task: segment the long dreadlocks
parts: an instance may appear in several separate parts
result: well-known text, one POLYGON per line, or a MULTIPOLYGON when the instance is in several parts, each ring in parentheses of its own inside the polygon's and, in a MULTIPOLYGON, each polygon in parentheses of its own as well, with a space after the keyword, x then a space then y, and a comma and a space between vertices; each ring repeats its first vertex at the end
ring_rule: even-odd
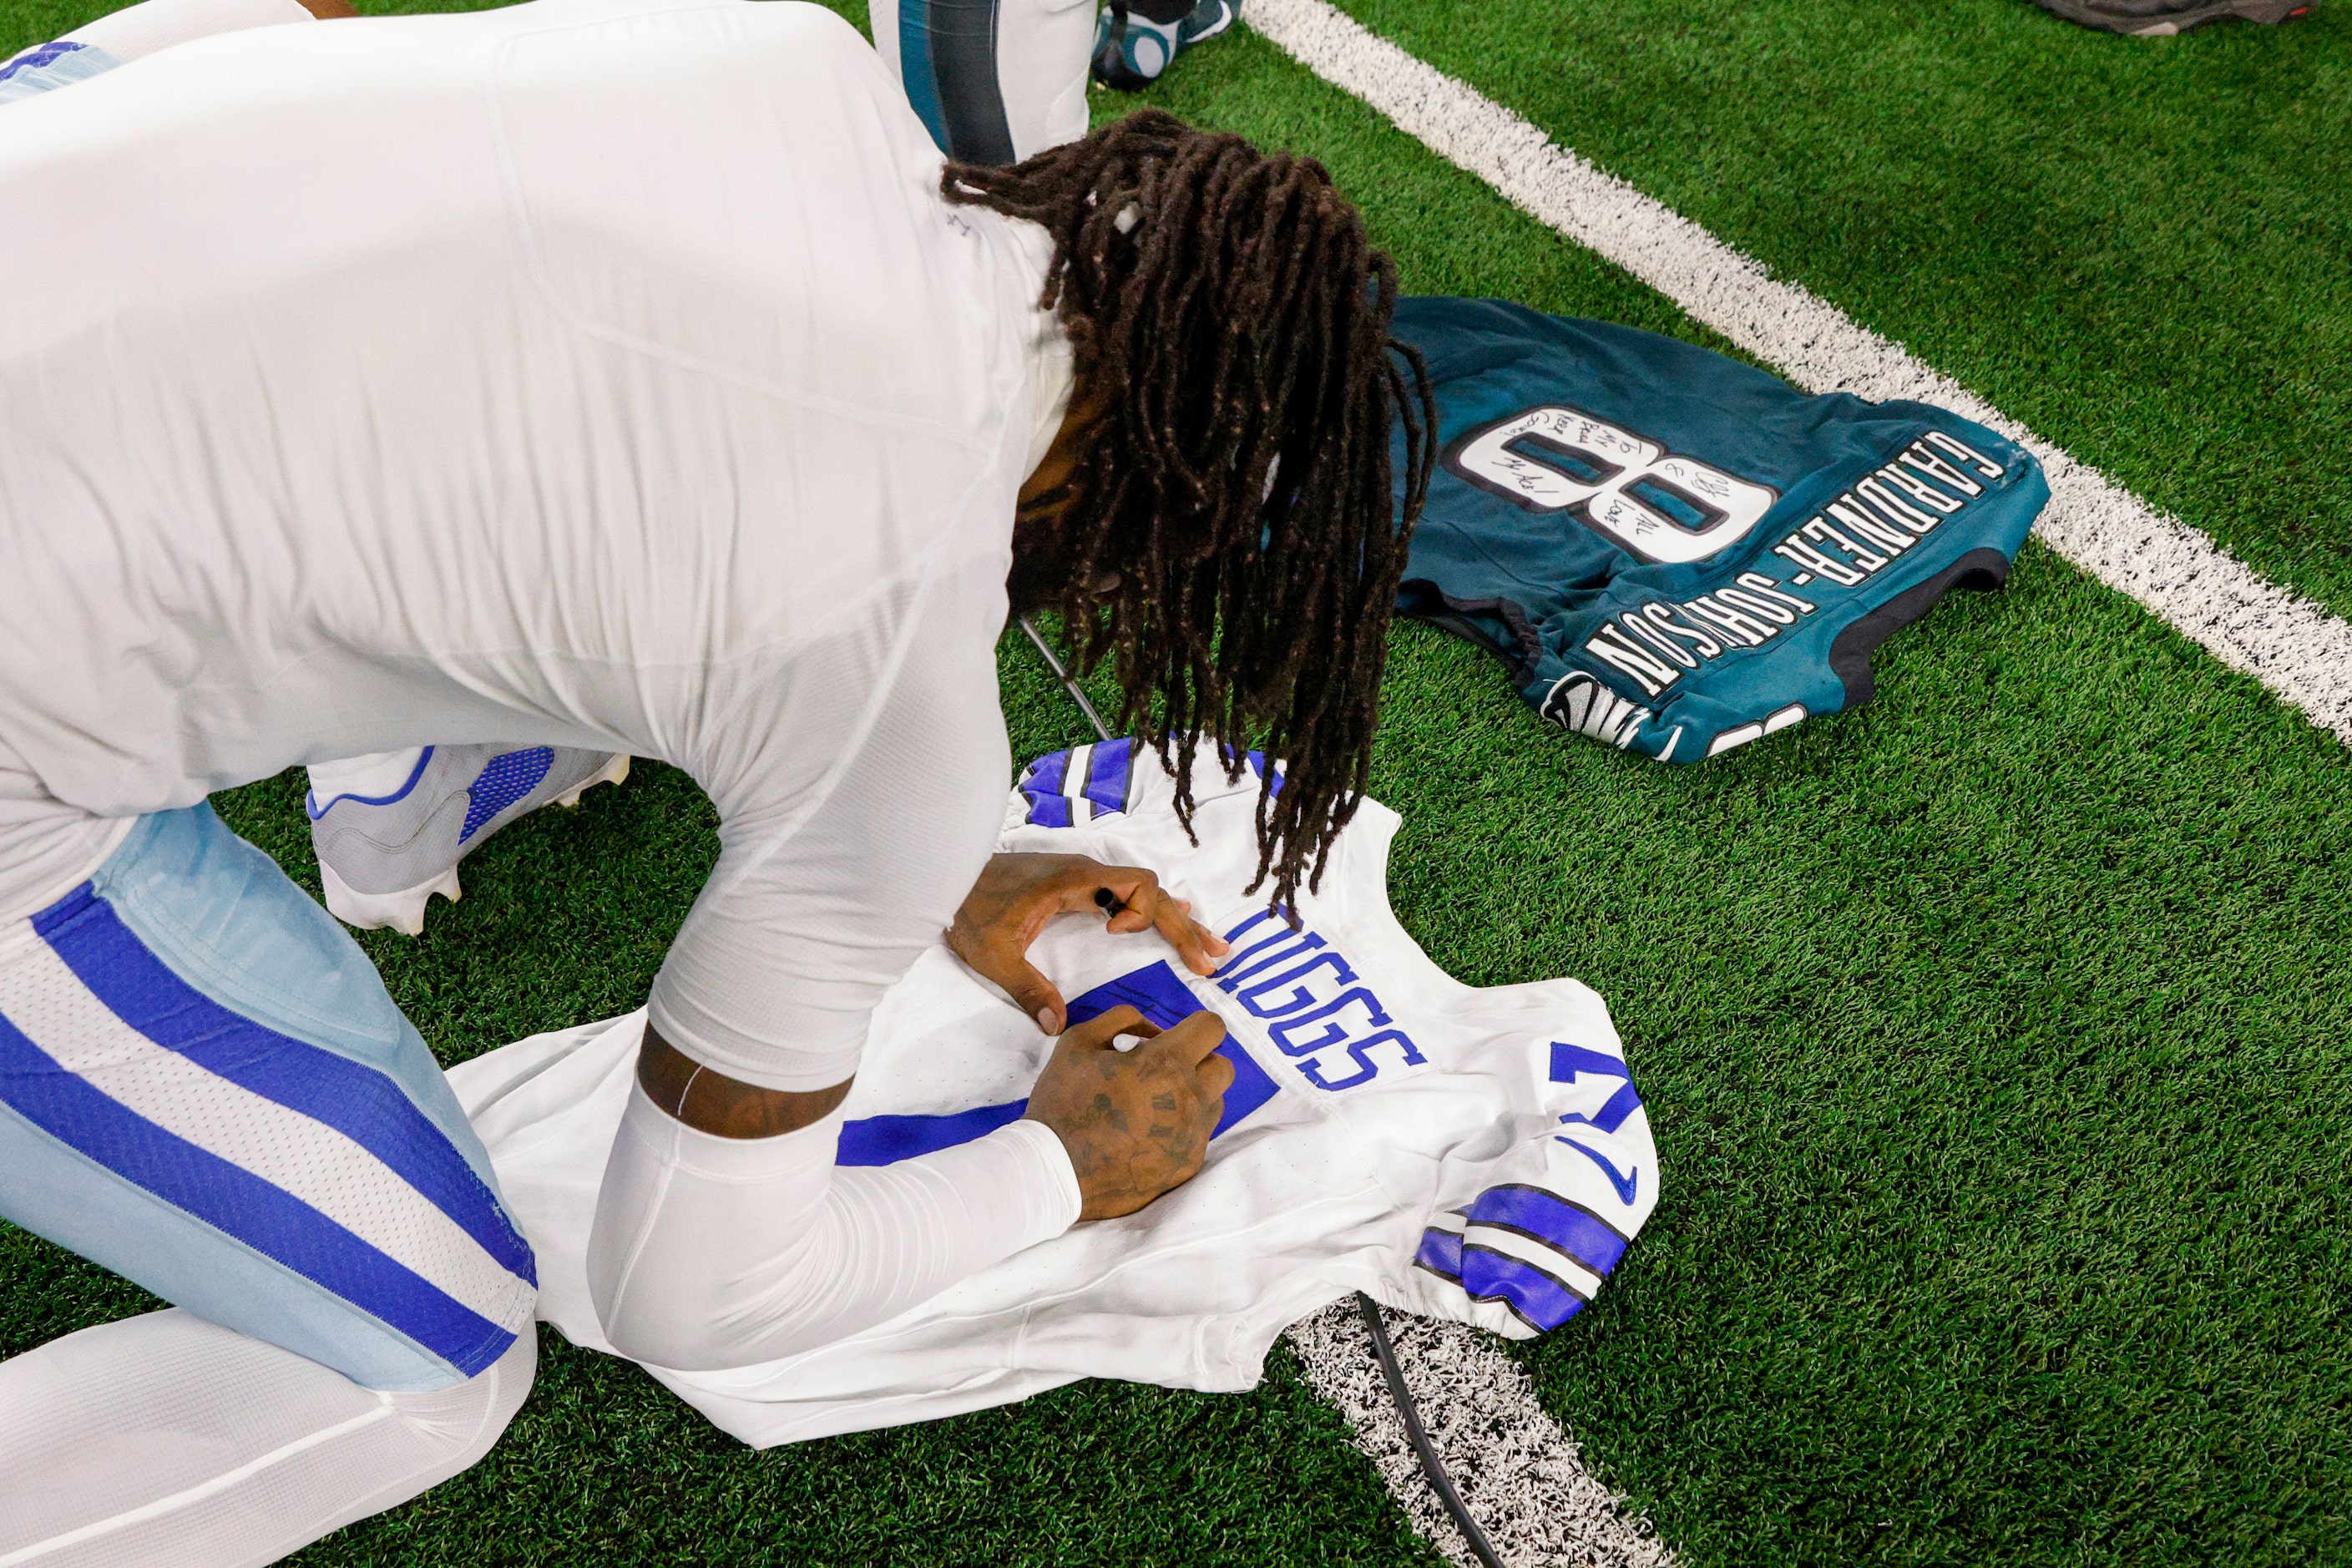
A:
POLYGON ((1271 772, 1257 804, 1258 886, 1272 873, 1276 904, 1319 883, 1333 837, 1350 820, 1366 788, 1391 611, 1430 476, 1435 413, 1421 357, 1387 335, 1397 294, 1396 268, 1316 161, 1260 152, 1238 136, 1192 130, 1164 111, 1147 110, 1007 168, 950 162, 941 181, 946 198, 1043 225, 1055 244, 1040 305, 1055 310, 1074 348, 1077 406, 1101 410, 1081 436, 1050 579, 1026 584, 1031 597, 1060 608, 1081 670, 1109 658, 1124 696, 1121 727, 1148 736, 1176 770, 1178 811, 1190 830, 1193 749, 1204 733, 1225 743, 1228 777, 1237 777, 1250 733, 1287 764, 1277 794, 1271 772), (1402 416, 1405 471, 1401 521, 1392 494, 1391 411, 1402 416))

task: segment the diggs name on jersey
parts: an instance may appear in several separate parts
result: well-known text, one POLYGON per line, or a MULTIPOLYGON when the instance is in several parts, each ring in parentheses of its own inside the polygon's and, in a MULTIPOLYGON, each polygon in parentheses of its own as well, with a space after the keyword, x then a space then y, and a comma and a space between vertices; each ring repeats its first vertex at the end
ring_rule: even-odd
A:
POLYGON ((1318 1089, 1335 1091, 1359 1088, 1379 1077, 1384 1058, 1393 1070, 1425 1066, 1426 1058, 1344 957, 1320 935, 1304 927, 1294 932, 1285 920, 1261 909, 1223 934, 1235 948, 1213 980, 1217 989, 1234 997, 1253 1017, 1265 1021, 1271 1043, 1307 1083, 1318 1089))

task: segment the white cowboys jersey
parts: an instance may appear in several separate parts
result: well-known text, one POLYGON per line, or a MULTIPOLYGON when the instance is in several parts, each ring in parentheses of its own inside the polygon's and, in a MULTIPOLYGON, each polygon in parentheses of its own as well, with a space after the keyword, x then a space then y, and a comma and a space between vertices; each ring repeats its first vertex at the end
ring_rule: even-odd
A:
MULTIPOLYGON (((1657 1201, 1659 1179, 1650 1127, 1603 1003, 1573 979, 1478 989, 1439 971, 1399 925, 1385 899, 1387 853, 1400 818, 1370 800, 1337 845, 1319 895, 1301 894, 1297 931, 1243 890, 1255 871, 1256 757, 1234 784, 1204 758, 1197 780, 1196 848, 1174 817, 1172 784, 1150 752, 1118 740, 1039 758, 1011 795, 1002 849, 1074 852, 1150 868, 1233 945, 1216 977, 1193 977, 1156 936, 1108 936, 1097 917, 1057 919, 1031 958, 1063 988, 1075 1023, 1125 1002, 1164 1026, 1201 1007, 1223 1017, 1235 1076, 1202 1173, 1133 1216, 1080 1224, 851 1339, 769 1363, 717 1373, 647 1369, 729 1433, 759 1447, 962 1413, 1095 1375, 1218 1392, 1254 1386, 1271 1342, 1286 1326, 1357 1289, 1388 1305, 1526 1338, 1560 1325, 1591 1299, 1657 1201)), ((513 1212, 540 1255, 541 1313, 576 1342, 606 1350, 585 1285, 584 1254, 604 1159, 626 1099, 642 1026, 642 1014, 514 1043, 449 1074, 488 1148, 513 1212)), ((940 947, 929 951, 880 1005, 846 1110, 842 1163, 882 1164, 982 1135, 1018 1116, 1052 1042, 940 947)))

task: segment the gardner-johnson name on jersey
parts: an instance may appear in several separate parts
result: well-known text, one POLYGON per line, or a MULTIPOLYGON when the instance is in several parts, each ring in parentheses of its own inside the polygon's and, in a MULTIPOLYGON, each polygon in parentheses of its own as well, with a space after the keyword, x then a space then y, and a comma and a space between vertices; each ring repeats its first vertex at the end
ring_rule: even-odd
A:
POLYGON ((1764 646, 1821 608, 1818 601, 1797 592, 1822 580, 1845 588, 1858 588, 1891 566, 1929 532, 1985 493, 1984 480, 2002 478, 2000 465, 1944 431, 1928 431, 1770 546, 1797 569, 1783 580, 1753 570, 1738 574, 1733 584, 1681 600, 1654 599, 1623 611, 1584 641, 1581 650, 1636 682, 1647 697, 1656 700, 1689 674, 1734 651, 1764 646))

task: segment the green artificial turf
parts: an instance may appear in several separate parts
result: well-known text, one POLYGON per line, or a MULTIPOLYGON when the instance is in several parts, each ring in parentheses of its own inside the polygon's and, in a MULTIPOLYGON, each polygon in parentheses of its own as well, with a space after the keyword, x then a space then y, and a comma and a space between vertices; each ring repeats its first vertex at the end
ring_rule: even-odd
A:
MULTIPOLYGON (((2331 740, 2125 601, 2029 545, 2007 592, 1955 597, 1880 654, 1881 701, 1691 768, 1662 767, 1539 728, 1484 657, 1421 626, 1396 634, 1374 791, 1406 816, 1391 873, 1400 915, 1441 964, 1476 984, 1576 973, 1610 1000, 1654 1122, 1664 1173, 1662 1206, 1594 1308, 1520 1354, 1552 1409, 1689 1563, 2299 1563, 2352 1560, 2350 1126, 2337 1110, 2352 1032, 2352 760, 2331 740)), ((2345 481, 2345 10, 2280 32, 2231 27, 2154 45, 2077 34, 2015 0, 1437 5, 1376 0, 1357 14, 1974 386, 2011 414, 2339 611, 2352 605, 2345 481)), ((423 1500, 321 1542, 304 1562, 1431 1561, 1280 1353, 1257 1394, 1209 1398, 1095 1384, 932 1426, 750 1454, 632 1370, 545 1336, 541 1385, 489 1460, 423 1500)), ((425 939, 362 938, 444 1058, 636 1005, 713 852, 708 805, 680 774, 649 764, 625 786, 513 827, 467 863, 467 900, 435 909, 425 939)), ((1718 343, 1618 271, 1575 250, 1244 32, 1187 58, 1150 100, 1325 159, 1420 291, 1498 295, 1718 343)), ((144 1305, 137 1292, 37 1241, 6 1233, 0 1354, 144 1305)), ((1025 647, 1007 641, 1007 712, 1024 754, 1084 734, 1025 647)), ((297 784, 283 778, 221 797, 224 813, 308 879, 297 784)), ((0 46, 54 34, 80 13, 0 0, 0 46)))
MULTIPOLYGON (((1658 1134, 1666 1196, 1597 1309, 1524 1352, 1551 1407, 1692 1563, 2300 1563, 2352 1557, 2352 1353, 2344 1349, 2352 1122, 2336 1114, 2352 1008, 2352 762, 2334 742, 2127 603, 2030 544, 2005 594, 1955 598, 1880 654, 1881 703, 1704 764, 1673 769, 1541 732, 1484 657, 1422 627, 1396 637, 1374 791, 1405 815, 1391 880, 1405 924, 1450 972, 1484 984, 1574 973, 1611 1000, 1658 1134)), ((1321 156, 1398 257, 1411 291, 1495 294, 1721 344, 1624 275, 1569 246, 1249 36, 1157 91, 1178 112, 1321 156)), ((1507 7, 1448 14, 1475 32, 1507 7)), ((1881 7, 1825 14, 1831 34, 1881 7)))

